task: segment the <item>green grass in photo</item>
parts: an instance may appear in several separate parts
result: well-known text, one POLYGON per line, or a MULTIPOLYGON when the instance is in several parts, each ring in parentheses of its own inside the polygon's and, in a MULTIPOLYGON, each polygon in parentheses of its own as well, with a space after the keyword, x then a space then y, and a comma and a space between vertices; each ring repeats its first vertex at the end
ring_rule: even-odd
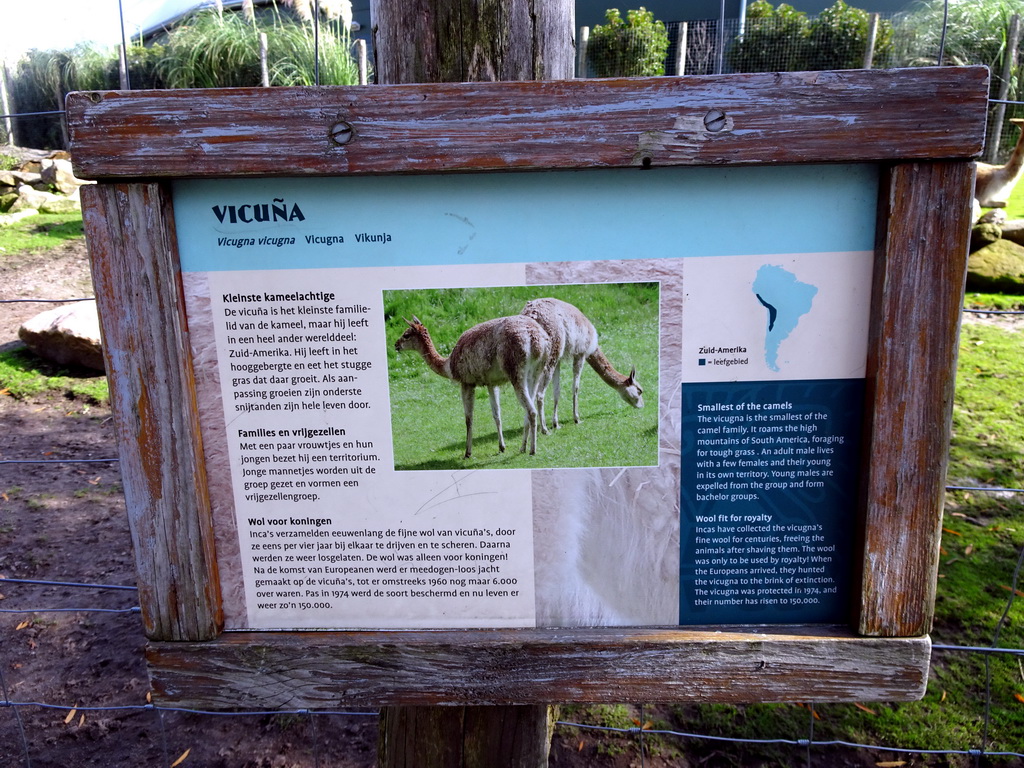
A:
POLYGON ((66 214, 40 214, 23 219, 4 227, 0 227, 0 256, 10 254, 44 251, 61 245, 67 241, 84 238, 82 216, 80 212, 66 214))
MULTIPOLYGON (((400 470, 469 468, 482 469, 618 466, 649 466, 658 464, 658 399, 659 286, 656 282, 603 284, 384 291, 384 298, 395 467, 400 470), (579 307, 596 326, 601 349, 620 373, 627 374, 634 365, 643 390, 644 408, 638 410, 628 404, 585 363, 580 388, 580 425, 572 421, 572 362, 563 361, 559 420, 562 428, 538 435, 537 454, 520 453, 523 431, 523 410, 509 384, 501 388, 502 422, 507 451, 499 453, 497 432, 492 418, 486 388, 477 388, 474 418, 472 458, 465 460, 465 421, 459 385, 431 371, 420 355, 412 352, 396 353, 394 343, 408 327, 404 318, 417 317, 429 331, 437 352, 446 357, 462 333, 478 323, 499 317, 519 314, 528 300, 545 297, 559 298, 579 307)), ((550 430, 552 396, 550 388, 544 404, 550 430)))

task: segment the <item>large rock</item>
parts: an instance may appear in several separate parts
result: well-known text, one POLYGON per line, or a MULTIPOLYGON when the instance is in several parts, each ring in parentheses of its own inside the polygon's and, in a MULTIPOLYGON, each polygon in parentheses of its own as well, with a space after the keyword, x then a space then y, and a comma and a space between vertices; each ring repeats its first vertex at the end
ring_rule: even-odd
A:
POLYGON ((998 224, 989 222, 980 222, 972 228, 970 242, 970 252, 974 252, 990 244, 998 241, 1002 236, 1002 230, 998 224))
POLYGON ((24 323, 19 330, 19 337, 36 355, 63 365, 78 365, 103 371, 104 367, 97 310, 95 301, 83 301, 43 312, 24 323))
POLYGON ((39 210, 41 213, 56 214, 72 213, 81 210, 81 203, 79 197, 63 196, 55 196, 55 198, 47 201, 40 206, 39 210))
POLYGON ((1020 219, 1015 219, 1003 223, 1001 226, 1001 236, 1018 244, 1024 245, 1024 220, 1020 219))
POLYGON ((10 170, 6 171, 0 171, 0 186, 4 186, 16 188, 24 184, 32 186, 42 184, 42 175, 39 173, 28 172, 19 170, 10 170))
POLYGON ((73 195, 81 185, 92 183, 79 179, 74 175, 71 162, 65 159, 56 158, 41 160, 41 180, 64 195, 73 195))
POLYGON ((969 256, 968 267, 967 288, 974 291, 1024 294, 1024 247, 1006 239, 1003 239, 977 250, 969 256))
POLYGON ((9 211, 14 212, 26 209, 40 209, 42 205, 57 197, 51 193, 37 190, 26 184, 24 184, 17 188, 18 199, 10 206, 9 211))

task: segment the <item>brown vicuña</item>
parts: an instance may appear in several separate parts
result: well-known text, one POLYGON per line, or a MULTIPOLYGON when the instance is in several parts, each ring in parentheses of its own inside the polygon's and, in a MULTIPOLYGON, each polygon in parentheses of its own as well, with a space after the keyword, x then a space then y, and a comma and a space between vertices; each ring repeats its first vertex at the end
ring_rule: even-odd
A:
POLYGON ((1009 197, 1024 171, 1024 119, 1014 118, 1009 121, 1021 128, 1021 134, 1006 164, 997 167, 983 162, 977 163, 975 186, 975 198, 982 207, 1001 208, 1006 207, 1009 197))
POLYGON ((521 451, 525 451, 529 437, 531 455, 536 453, 537 429, 537 394, 544 370, 552 354, 551 341, 544 329, 533 319, 519 315, 490 320, 470 328, 460 336, 448 357, 444 358, 436 351, 428 331, 416 317, 406 321, 409 326, 395 344, 396 351, 411 350, 419 352, 431 371, 460 383, 466 423, 466 445, 465 458, 471 458, 474 393, 476 386, 488 387, 492 413, 498 433, 499 451, 505 450, 501 421, 499 385, 510 382, 524 411, 524 431, 521 451))
POLYGON ((642 388, 636 378, 635 366, 627 377, 617 372, 599 348, 597 332, 593 324, 582 311, 570 303, 554 298, 541 298, 528 301, 522 311, 522 315, 532 318, 545 330, 552 342, 553 353, 544 370, 544 378, 537 397, 537 407, 540 417, 541 432, 548 433, 544 411, 544 392, 548 383, 552 381, 553 417, 553 428, 559 428, 558 409, 560 394, 560 366, 563 359, 573 359, 573 385, 572 398, 574 423, 580 423, 578 399, 583 363, 585 359, 604 382, 616 390, 624 401, 637 408, 643 408, 642 388))

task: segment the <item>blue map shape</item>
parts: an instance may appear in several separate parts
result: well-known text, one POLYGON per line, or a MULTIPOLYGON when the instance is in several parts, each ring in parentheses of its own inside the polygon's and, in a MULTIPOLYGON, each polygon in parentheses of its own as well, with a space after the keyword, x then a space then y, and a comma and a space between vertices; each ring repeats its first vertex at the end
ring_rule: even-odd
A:
POLYGON ((768 310, 767 327, 764 352, 766 363, 770 370, 779 372, 778 357, 780 344, 794 331, 803 315, 809 312, 818 290, 816 286, 798 281, 795 275, 779 266, 765 265, 759 269, 753 284, 753 290, 757 299, 768 310))

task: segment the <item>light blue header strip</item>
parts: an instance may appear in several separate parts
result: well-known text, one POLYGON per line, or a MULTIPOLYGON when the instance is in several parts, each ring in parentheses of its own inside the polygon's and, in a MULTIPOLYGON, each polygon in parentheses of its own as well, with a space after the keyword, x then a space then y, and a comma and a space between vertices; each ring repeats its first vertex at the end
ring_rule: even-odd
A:
POLYGON ((871 250, 874 246, 878 167, 863 165, 752 168, 679 168, 405 176, 177 181, 172 190, 182 267, 186 271, 212 271, 544 262, 871 250))

